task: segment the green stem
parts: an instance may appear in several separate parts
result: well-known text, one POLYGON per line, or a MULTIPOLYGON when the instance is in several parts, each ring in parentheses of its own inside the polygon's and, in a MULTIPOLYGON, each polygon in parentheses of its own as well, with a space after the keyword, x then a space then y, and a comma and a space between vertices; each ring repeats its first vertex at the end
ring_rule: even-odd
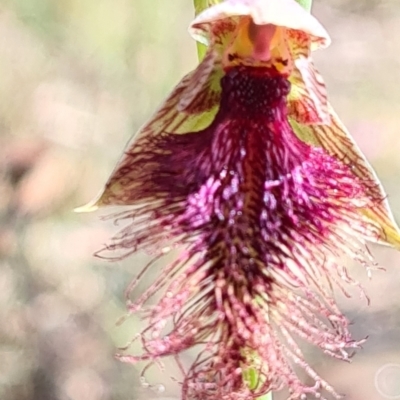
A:
POLYGON ((310 12, 312 7, 312 0, 295 0, 308 11, 310 12))
MULTIPOLYGON (((207 8, 211 5, 209 1, 210 0, 194 0, 195 15, 197 15, 207 8)), ((203 61, 202 60, 206 54, 207 48, 204 44, 197 42, 197 49, 198 57, 199 61, 203 61)))

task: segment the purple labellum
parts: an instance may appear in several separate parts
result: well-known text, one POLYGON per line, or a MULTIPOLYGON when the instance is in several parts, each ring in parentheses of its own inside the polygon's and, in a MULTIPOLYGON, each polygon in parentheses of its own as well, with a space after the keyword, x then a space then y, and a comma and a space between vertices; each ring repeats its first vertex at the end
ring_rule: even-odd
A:
MULTIPOLYGON (((139 138, 122 175, 134 170, 135 182, 124 194, 134 210, 120 214, 122 219, 133 219, 133 223, 120 233, 108 249, 130 253, 164 244, 166 236, 172 245, 180 249, 178 259, 165 267, 155 282, 135 301, 128 300, 131 311, 142 310, 147 326, 141 335, 144 352, 137 356, 122 355, 120 359, 133 362, 144 360, 157 363, 161 356, 178 354, 197 345, 202 346, 198 356, 188 370, 182 367, 183 400, 245 400, 258 397, 272 390, 289 389, 291 399, 303 399, 308 392, 322 399, 323 390, 340 397, 306 362, 295 340, 298 336, 335 357, 348 361, 351 349, 358 348, 363 341, 353 341, 348 330, 348 322, 338 309, 332 297, 331 283, 357 283, 350 278, 343 266, 336 264, 337 256, 347 255, 368 266, 373 263, 364 248, 364 238, 376 240, 382 232, 372 222, 360 216, 360 209, 371 207, 383 199, 367 196, 365 188, 374 184, 357 177, 347 165, 321 148, 307 144, 296 136, 288 120, 287 101, 291 83, 272 68, 239 67, 228 68, 220 83, 222 90, 218 111, 212 123, 204 130, 183 134, 164 132, 160 135, 139 138), (160 289, 163 295, 155 306, 141 308, 160 289), (308 374, 310 384, 304 383, 295 373, 298 366, 308 374), (245 379, 253 370, 260 378, 254 388, 245 379)), ((168 250, 160 249, 159 258, 168 250)))

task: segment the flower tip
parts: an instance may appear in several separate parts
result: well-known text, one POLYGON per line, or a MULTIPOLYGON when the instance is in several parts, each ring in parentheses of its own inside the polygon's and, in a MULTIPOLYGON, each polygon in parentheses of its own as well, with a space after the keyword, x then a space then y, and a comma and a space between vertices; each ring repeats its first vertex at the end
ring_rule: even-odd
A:
POLYGON ((394 227, 386 227, 385 231, 386 239, 385 241, 390 245, 397 250, 400 250, 400 231, 396 224, 396 226, 394 227))
POLYGON ((93 212, 99 209, 98 199, 95 199, 84 205, 76 208, 75 207, 73 211, 76 213, 86 213, 93 212))
POLYGON ((397 250, 400 250, 400 229, 393 216, 389 205, 387 201, 385 201, 380 209, 368 209, 364 210, 364 214, 369 220, 373 221, 376 225, 380 227, 381 233, 377 239, 377 243, 390 246, 397 250))

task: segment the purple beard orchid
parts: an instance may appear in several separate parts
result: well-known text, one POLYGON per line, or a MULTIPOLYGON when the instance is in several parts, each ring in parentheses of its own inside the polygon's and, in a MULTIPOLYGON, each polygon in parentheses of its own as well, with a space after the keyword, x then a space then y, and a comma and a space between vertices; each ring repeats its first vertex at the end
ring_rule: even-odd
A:
POLYGON ((270 391, 288 389, 290 399, 305 399, 308 393, 322 399, 325 392, 338 399, 337 392, 310 367, 297 343, 297 337, 306 340, 331 356, 344 360, 363 342, 351 338, 346 319, 335 304, 332 291, 333 283, 345 291, 345 284, 356 284, 340 261, 342 255, 350 256, 370 269, 375 265, 365 246, 366 240, 400 246, 400 235, 387 203, 385 194, 374 173, 328 103, 324 84, 311 59, 311 51, 329 45, 329 37, 318 21, 293 0, 227 0, 209 8, 197 16, 189 29, 194 38, 208 45, 208 52, 199 66, 182 80, 151 120, 139 132, 129 144, 100 197, 84 210, 111 205, 130 206, 115 217, 130 222, 106 248, 126 256, 141 250, 158 248, 157 256, 139 275, 128 290, 128 307, 131 312, 141 312, 147 325, 139 336, 143 346, 143 354, 119 356, 125 361, 158 363, 163 356, 174 355, 182 369, 182 400, 244 400, 256 398, 270 391), (135 300, 130 299, 130 291, 147 269, 173 249, 179 250, 174 261, 165 265, 155 281, 135 300), (179 353, 195 347, 200 350, 192 365, 186 370, 179 362, 179 353), (145 305, 157 292, 163 294, 154 306, 145 305), (300 367, 308 376, 307 383, 296 374, 300 367), (258 378, 251 383, 252 374, 258 378))

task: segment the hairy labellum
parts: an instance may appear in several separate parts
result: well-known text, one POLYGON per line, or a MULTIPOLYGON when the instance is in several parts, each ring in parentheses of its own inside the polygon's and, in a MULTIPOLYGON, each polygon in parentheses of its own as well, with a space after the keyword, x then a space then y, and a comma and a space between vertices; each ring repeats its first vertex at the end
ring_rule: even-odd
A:
POLYGON ((327 394, 337 398, 339 394, 309 366, 298 343, 306 341, 334 357, 347 361, 364 340, 353 341, 348 329, 348 322, 336 306, 332 293, 334 284, 346 294, 345 284, 358 285, 338 261, 343 256, 351 257, 369 269, 374 264, 363 243, 369 240, 389 244, 400 249, 400 230, 394 220, 383 189, 373 170, 329 104, 323 80, 313 64, 311 51, 328 46, 331 39, 320 23, 294 0, 214 0, 191 22, 190 33, 195 39, 208 45, 207 53, 197 68, 182 79, 160 108, 129 144, 99 197, 80 211, 88 211, 107 205, 129 206, 128 210, 117 215, 116 219, 130 222, 107 248, 127 256, 140 250, 156 253, 155 258, 138 275, 127 290, 127 304, 130 312, 141 312, 146 326, 136 338, 141 340, 143 353, 134 355, 119 355, 126 362, 147 361, 149 366, 160 363, 163 356, 173 356, 181 367, 182 400, 252 400, 270 391, 288 389, 290 399, 306 399, 308 394, 320 399, 327 394), (156 279, 138 298, 131 299, 132 290, 148 269, 172 250, 177 249, 175 260, 165 265, 156 279), (197 357, 187 369, 181 361, 181 353, 190 349, 197 351, 197 357))
MULTIPOLYGON (((129 253, 163 244, 166 238, 181 249, 178 259, 165 267, 155 282, 135 301, 128 301, 131 311, 142 310, 148 326, 141 334, 144 352, 136 356, 121 355, 122 360, 158 362, 160 357, 170 355, 178 356, 182 351, 201 345, 201 352, 187 371, 183 367, 183 400, 245 400, 258 397, 272 390, 289 389, 291 399, 303 399, 309 392, 321 398, 323 391, 339 396, 305 361, 295 338, 304 339, 335 357, 348 361, 351 350, 361 344, 350 337, 347 321, 336 306, 331 294, 331 283, 341 281, 356 284, 335 260, 341 254, 349 255, 366 265, 371 261, 362 249, 364 238, 374 240, 382 233, 374 223, 360 216, 360 209, 371 207, 383 199, 367 197, 365 188, 374 184, 357 177, 347 165, 321 148, 312 146, 299 139, 288 122, 287 101, 291 83, 273 68, 239 66, 227 69, 220 83, 222 89, 219 108, 212 123, 204 130, 180 135, 173 132, 139 138, 124 170, 118 172, 125 176, 130 171, 135 171, 135 182, 129 181, 124 196, 134 209, 119 216, 124 219, 133 219, 133 223, 120 233, 108 249, 118 249, 129 253), (154 307, 141 308, 160 289, 164 294, 154 307), (309 375, 308 385, 294 371, 299 366, 309 375), (259 377, 253 385, 248 378, 253 372, 259 377)), ((169 249, 160 249, 160 256, 169 249)))

